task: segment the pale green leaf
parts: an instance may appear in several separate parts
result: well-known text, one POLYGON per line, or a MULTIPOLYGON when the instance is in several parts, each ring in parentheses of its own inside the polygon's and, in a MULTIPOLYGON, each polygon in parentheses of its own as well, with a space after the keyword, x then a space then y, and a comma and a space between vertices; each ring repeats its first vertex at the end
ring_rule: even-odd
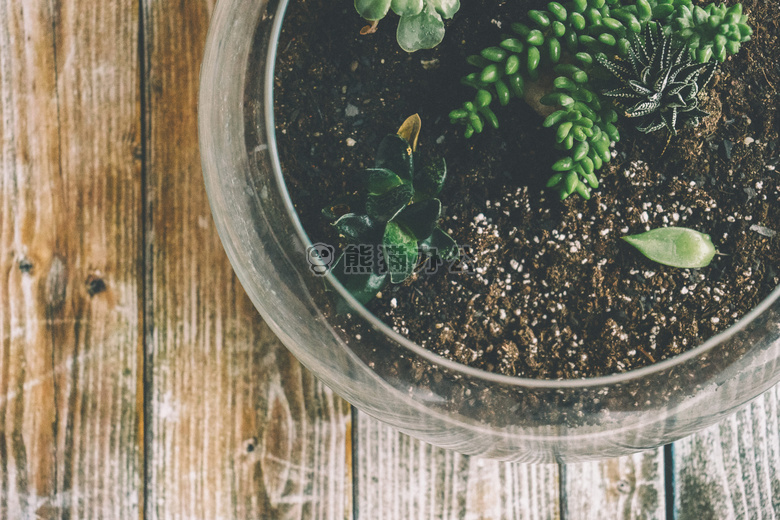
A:
POLYGON ((401 17, 397 29, 397 40, 402 49, 408 52, 413 52, 417 50, 433 48, 441 42, 445 34, 444 24, 440 15, 434 8, 431 3, 427 3, 421 12, 416 15, 401 17))
POLYGON ((626 236, 622 238, 637 249, 649 259, 658 263, 679 268, 700 268, 708 266, 717 252, 709 236, 691 229, 679 227, 669 227, 652 230, 642 234, 626 236))
POLYGON ((452 18, 457 11, 459 10, 460 6, 459 0, 431 0, 431 2, 437 11, 443 18, 448 19, 452 18))

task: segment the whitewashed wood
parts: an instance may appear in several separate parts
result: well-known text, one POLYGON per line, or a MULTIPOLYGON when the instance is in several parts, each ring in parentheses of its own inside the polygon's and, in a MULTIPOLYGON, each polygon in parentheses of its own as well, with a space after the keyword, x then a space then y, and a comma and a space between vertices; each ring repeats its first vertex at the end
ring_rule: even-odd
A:
POLYGON ((780 439, 778 435, 780 387, 776 387, 751 403, 737 413, 718 424, 674 444, 675 478, 675 510, 677 519, 715 518, 724 519, 777 519, 780 515, 780 439))
POLYGON ((197 98, 200 63, 213 1, 163 2, 143 0, 144 48, 148 67, 145 100, 147 111, 147 218, 146 357, 146 516, 147 520, 288 519, 345 519, 351 516, 350 441, 350 411, 347 404, 322 386, 286 351, 262 321, 235 278, 213 226, 202 179, 197 138, 197 98))
POLYGON ((542 465, 507 463, 469 457, 435 447, 404 435, 364 414, 358 412, 356 443, 356 518, 360 520, 384 519, 388 520, 459 519, 477 520, 500 519, 559 519, 559 496, 558 467, 552 464, 542 465))
POLYGON ((666 512, 663 447, 631 455, 607 460, 572 464, 567 464, 563 469, 564 518, 570 520, 665 519, 666 512))
POLYGON ((140 136, 138 112, 138 4, 131 0, 103 1, 0 0, 0 519, 45 519, 138 518, 141 485, 136 414, 141 194, 140 164, 135 160, 140 136))

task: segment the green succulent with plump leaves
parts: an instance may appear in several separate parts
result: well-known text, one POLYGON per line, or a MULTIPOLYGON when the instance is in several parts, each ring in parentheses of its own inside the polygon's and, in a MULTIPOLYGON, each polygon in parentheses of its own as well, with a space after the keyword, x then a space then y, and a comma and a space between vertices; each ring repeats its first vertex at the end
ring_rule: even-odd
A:
POLYGON ((386 135, 378 147, 374 167, 364 170, 361 194, 362 211, 344 213, 333 208, 342 207, 341 201, 326 208, 323 213, 334 221, 333 225, 347 241, 347 246, 331 268, 333 273, 358 301, 366 304, 389 281, 396 284, 401 283, 410 277, 420 262, 420 255, 451 261, 458 257, 459 249, 454 240, 437 225, 443 213, 441 201, 437 198, 446 178, 446 164, 443 158, 426 159, 416 152, 416 142, 420 127, 419 118, 416 114, 406 121, 397 134, 386 135), (364 269, 358 272, 348 262, 348 250, 367 255, 364 269))
POLYGON ((748 24, 748 17, 743 12, 743 5, 738 3, 729 7, 724 4, 711 3, 705 6, 695 6, 688 0, 673 2, 674 11, 668 17, 659 17, 658 21, 666 26, 666 34, 673 36, 675 40, 688 48, 694 60, 704 64, 713 59, 723 63, 728 56, 738 53, 742 44, 750 40, 753 30, 748 24))
POLYGON ((459 0, 354 0, 355 9, 362 17, 372 23, 361 31, 361 35, 375 32, 379 20, 383 19, 391 9, 400 17, 396 35, 397 41, 401 48, 408 52, 413 52, 417 50, 433 48, 441 42, 444 36, 445 30, 443 19, 451 19, 459 9, 460 5, 459 0))
MULTIPOLYGON (((738 51, 742 43, 748 41, 752 33, 740 4, 728 7, 722 4, 694 6, 691 0, 572 0, 565 2, 550 1, 544 9, 529 10, 526 22, 510 24, 510 34, 503 35, 499 43, 467 58, 468 63, 477 69, 461 79, 462 83, 476 89, 475 97, 449 113, 451 122, 463 125, 466 139, 481 133, 489 127, 498 129, 500 112, 513 98, 523 98, 535 105, 529 93, 538 90, 540 76, 548 76, 554 88, 542 101, 556 109, 543 125, 551 129, 562 154, 553 164, 553 173, 547 186, 556 189, 563 200, 574 192, 587 199, 599 182, 594 172, 610 159, 609 147, 620 139, 612 100, 601 93, 605 74, 595 58, 603 53, 612 62, 629 61, 633 40, 650 24, 660 24, 665 35, 671 38, 677 48, 685 48, 693 61, 706 64, 715 59, 721 61, 738 51)), ((681 90, 684 106, 677 108, 678 116, 695 122, 698 107, 689 109, 694 102, 690 88, 681 90)), ((706 82, 707 70, 702 70, 694 82, 701 89, 706 82)), ((680 59, 688 59, 681 52, 680 59)))
POLYGON ((552 165, 553 173, 547 183, 547 187, 556 189, 560 198, 564 199, 575 193, 587 200, 591 198, 591 190, 599 187, 599 182, 596 172, 611 159, 611 145, 620 139, 620 135, 614 124, 619 116, 614 110, 604 105, 598 94, 588 88, 588 76, 580 67, 570 64, 559 64, 553 69, 557 76, 553 83, 553 91, 541 98, 540 103, 557 109, 543 121, 543 127, 555 129, 556 148, 562 151, 562 157, 552 165))
POLYGON ((615 98, 625 106, 624 115, 632 121, 640 132, 649 133, 665 128, 675 136, 679 127, 687 123, 696 127, 708 113, 700 107, 699 96, 712 77, 717 67, 717 61, 702 63, 693 60, 688 48, 674 43, 671 35, 664 34, 657 24, 648 24, 641 37, 635 37, 629 50, 627 61, 609 59, 603 53, 596 56, 598 63, 611 72, 622 86, 603 91, 604 96, 615 98))

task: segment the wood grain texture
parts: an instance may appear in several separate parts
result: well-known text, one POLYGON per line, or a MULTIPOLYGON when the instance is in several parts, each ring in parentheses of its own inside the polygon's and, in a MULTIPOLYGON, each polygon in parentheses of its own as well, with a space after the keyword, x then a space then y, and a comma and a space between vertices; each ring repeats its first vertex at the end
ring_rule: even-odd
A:
POLYGON ((733 519, 775 519, 780 517, 780 440, 778 436, 780 387, 776 387, 719 424, 674 444, 675 490, 675 517, 681 520, 690 520, 704 518, 733 519))
MULTIPOLYGON (((556 519, 664 518, 663 458, 659 450, 608 461, 564 466, 509 464, 466 457, 418 442, 361 414, 355 426, 358 450, 352 454, 350 407, 302 368, 265 327, 235 278, 213 228, 201 177, 196 128, 196 110, 199 62, 214 1, 160 2, 69 0, 0 0, 0 519, 188 519, 303 518, 352 519, 352 456, 357 470, 355 516, 359 519, 556 519), (138 71, 139 28, 143 35, 144 67, 138 71)), ((776 388, 721 424, 674 444, 676 519, 776 519, 780 514, 780 448, 778 406, 780 391, 776 388)))
POLYGON ((147 236, 146 339, 146 519, 232 519, 315 518, 342 519, 350 516, 349 406, 313 379, 283 347, 264 324, 234 276, 212 223, 201 172, 197 136, 197 97, 200 63, 213 1, 161 2, 143 1, 143 27, 147 79, 145 103, 147 114, 147 236))
POLYGON ((666 513, 663 448, 613 459, 564 465, 563 476, 564 518, 568 520, 635 520, 666 519, 666 513))
POLYGON ((404 435, 364 414, 358 412, 356 445, 359 456, 356 460, 356 518, 362 520, 465 519, 469 520, 524 519, 560 519, 558 469, 556 465, 542 465, 507 463, 469 457, 435 447, 404 435))
POLYGON ((0 0, 0 313, 0 518, 18 519, 79 518, 137 518, 140 484, 136 412, 136 379, 138 331, 141 187, 137 157, 139 140, 137 47, 138 7, 133 0, 118 0, 113 2, 30 0, 0 0))

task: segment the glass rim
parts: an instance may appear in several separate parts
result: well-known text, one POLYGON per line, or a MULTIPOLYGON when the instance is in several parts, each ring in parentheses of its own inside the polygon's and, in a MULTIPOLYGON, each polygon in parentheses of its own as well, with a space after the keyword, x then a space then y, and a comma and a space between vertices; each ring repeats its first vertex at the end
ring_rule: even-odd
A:
MULTIPOLYGON (((504 375, 473 367, 451 360, 422 347, 394 330, 357 301, 342 285, 329 270, 325 277, 341 297, 345 299, 353 311, 374 329, 414 354, 449 371, 473 378, 507 386, 546 389, 604 387, 641 379, 673 368, 711 351, 743 330, 768 309, 780 298, 780 286, 776 287, 769 295, 734 324, 695 347, 683 353, 635 370, 588 378, 566 379, 541 379, 504 375)), ((289 0, 280 0, 273 19, 263 79, 263 114, 273 175, 279 184, 279 190, 286 211, 299 238, 305 246, 311 246, 312 242, 303 228, 288 191, 280 163, 276 138, 274 110, 274 76, 278 46, 282 25, 289 0)), ((208 55, 216 45, 217 23, 210 28, 206 49, 208 55)), ((203 74, 209 74, 208 66, 218 71, 219 65, 216 61, 208 62, 204 60, 203 74)), ((218 2, 215 10, 229 9, 230 2, 218 2)), ((214 21, 225 19, 215 12, 214 21)), ((211 183, 206 182, 207 191, 211 183)), ((205 176, 209 174, 204 167, 205 176)))

